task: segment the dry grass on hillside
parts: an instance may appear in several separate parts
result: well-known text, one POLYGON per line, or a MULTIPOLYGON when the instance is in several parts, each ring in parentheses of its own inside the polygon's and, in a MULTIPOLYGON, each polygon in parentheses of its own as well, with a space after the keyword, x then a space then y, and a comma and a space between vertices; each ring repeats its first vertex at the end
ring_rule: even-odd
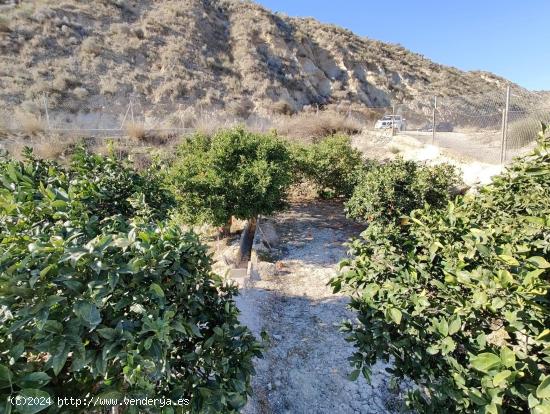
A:
POLYGON ((16 158, 21 158, 24 147, 31 147, 36 157, 61 161, 66 161, 70 156, 81 140, 75 136, 64 136, 53 134, 34 134, 30 135, 14 136, 10 134, 10 139, 4 143, 4 147, 10 154, 16 158))
POLYGON ((145 139, 147 134, 147 131, 144 125, 139 123, 131 122, 133 123, 127 123, 125 126, 125 131, 126 135, 132 139, 139 141, 141 141, 145 139))
MULTIPOLYGON (((324 107, 346 101, 357 105, 384 106, 393 101, 421 100, 432 95, 434 88, 443 95, 468 94, 502 90, 505 80, 486 73, 466 72, 436 64, 399 46, 359 37, 347 30, 310 19, 297 19, 273 13, 254 3, 234 0, 207 1, 197 0, 168 0, 161 2, 144 2, 129 0, 87 2, 61 0, 57 2, 27 1, 3 8, 0 26, 0 101, 23 104, 46 94, 51 107, 76 111, 99 98, 126 99, 131 95, 150 104, 179 104, 225 111, 237 119, 247 119, 251 114, 291 116, 309 105, 324 107)), ((330 125, 322 128, 332 131, 330 125)))
POLYGON ((360 133, 364 126, 360 121, 350 116, 333 111, 320 111, 316 113, 301 113, 291 116, 282 116, 275 119, 274 126, 278 134, 294 138, 300 138, 308 140, 317 140, 327 136, 339 133, 348 135, 352 135, 360 133))
POLYGON ((33 114, 28 112, 18 111, 15 115, 17 123, 21 130, 27 134, 32 135, 36 135, 44 131, 45 127, 42 121, 37 116, 33 114))

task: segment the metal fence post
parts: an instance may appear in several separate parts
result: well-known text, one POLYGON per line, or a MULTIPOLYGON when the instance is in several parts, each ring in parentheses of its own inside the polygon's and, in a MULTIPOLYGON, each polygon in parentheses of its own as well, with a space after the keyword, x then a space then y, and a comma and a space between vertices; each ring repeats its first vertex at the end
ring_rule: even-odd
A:
POLYGON ((432 145, 436 144, 435 143, 436 129, 436 118, 437 100, 437 96, 435 96, 434 99, 432 122, 432 145))
POLYGON ((393 104, 392 107, 392 136, 395 136, 395 104, 393 104))
POLYGON ((119 130, 123 130, 125 125, 126 119, 130 110, 131 104, 132 103, 130 103, 127 108, 122 120, 121 123, 119 130))
POLYGON ((131 96, 130 100, 130 104, 129 102, 130 107, 130 111, 132 122, 132 124, 135 124, 134 112, 133 107, 133 99, 131 96))
POLYGON ((44 92, 43 97, 43 102, 45 111, 46 119, 48 130, 51 130, 50 117, 49 119, 48 105, 47 96, 44 92))
POLYGON ((500 161, 501 165, 506 160, 507 142, 508 119, 509 115, 509 109, 510 91, 510 87, 508 84, 506 91, 506 95, 505 106, 503 110, 502 129, 501 152, 500 161))

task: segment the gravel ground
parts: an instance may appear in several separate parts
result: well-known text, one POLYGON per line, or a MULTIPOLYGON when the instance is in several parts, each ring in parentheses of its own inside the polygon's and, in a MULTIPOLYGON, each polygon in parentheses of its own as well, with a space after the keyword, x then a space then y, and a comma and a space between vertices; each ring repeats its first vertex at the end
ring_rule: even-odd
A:
POLYGON ((346 378, 352 370, 347 359, 353 353, 353 346, 345 341, 343 333, 339 332, 339 325, 343 319, 351 319, 355 316, 346 308, 347 300, 345 296, 333 294, 326 282, 335 275, 337 262, 345 256, 346 250, 342 244, 352 236, 359 234, 362 228, 346 220, 340 203, 317 202, 308 204, 294 203, 288 211, 261 221, 259 234, 263 240, 256 240, 260 258, 265 259, 256 264, 253 277, 242 290, 237 302, 242 312, 241 320, 258 335, 263 328, 271 338, 263 359, 256 361, 256 374, 253 379, 253 396, 243 412, 248 414, 265 413, 287 413, 292 414, 309 413, 392 413, 399 404, 399 395, 389 387, 389 377, 382 364, 375 366, 370 386, 361 376, 355 383, 346 378))

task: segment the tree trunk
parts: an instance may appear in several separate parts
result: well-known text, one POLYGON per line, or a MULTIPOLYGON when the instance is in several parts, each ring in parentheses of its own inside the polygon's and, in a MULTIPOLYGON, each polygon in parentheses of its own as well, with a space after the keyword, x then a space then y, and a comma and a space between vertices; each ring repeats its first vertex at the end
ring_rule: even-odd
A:
POLYGON ((221 228, 221 237, 228 237, 231 233, 232 220, 232 216, 231 216, 226 223, 221 228))
POLYGON ((246 267, 250 258, 251 251, 257 223, 257 217, 252 218, 248 219, 245 227, 241 236, 239 248, 236 259, 237 267, 241 268, 246 267))

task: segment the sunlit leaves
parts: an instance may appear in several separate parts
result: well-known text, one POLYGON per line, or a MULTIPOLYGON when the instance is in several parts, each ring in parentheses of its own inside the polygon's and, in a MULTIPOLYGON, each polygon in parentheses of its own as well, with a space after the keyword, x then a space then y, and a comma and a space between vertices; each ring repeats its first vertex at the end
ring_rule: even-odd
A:
POLYGON ((211 258, 196 234, 182 231, 178 226, 153 222, 166 215, 165 193, 151 173, 137 174, 116 160, 79 152, 67 170, 54 163, 30 158, 22 162, 0 160, 0 396, 0 413, 8 396, 39 397, 45 404, 17 408, 20 413, 46 412, 50 401, 56 397, 94 395, 184 396, 192 399, 191 412, 231 412, 245 403, 252 370, 252 358, 260 354, 260 346, 248 330, 239 324, 232 296, 237 289, 226 285, 211 270, 211 258), (209 389, 208 398, 197 392, 198 388, 209 389))
POLYGON ((248 219, 261 214, 270 214, 282 208, 285 204, 285 197, 292 178, 291 158, 287 146, 282 140, 271 134, 256 134, 248 132, 240 127, 215 133, 212 137, 197 135, 185 139, 178 149, 178 153, 171 166, 167 178, 179 202, 177 210, 181 219, 188 223, 201 223, 206 222, 220 226, 225 225, 232 216, 242 219, 248 219))
POLYGON ((394 361, 393 372, 397 377, 411 379, 427 392, 412 392, 409 402, 418 412, 497 413, 529 412, 539 414, 550 413, 550 303, 548 299, 550 287, 550 143, 546 138, 534 153, 516 161, 490 185, 482 188, 477 195, 460 197, 438 210, 428 206, 413 212, 403 220, 380 222, 375 213, 367 231, 349 245, 352 258, 347 260, 343 272, 330 282, 334 288, 353 292, 351 307, 358 312, 359 324, 346 324, 346 331, 358 350, 350 360, 356 369, 371 365, 379 358, 394 361), (395 319, 396 309, 403 317, 395 319))

